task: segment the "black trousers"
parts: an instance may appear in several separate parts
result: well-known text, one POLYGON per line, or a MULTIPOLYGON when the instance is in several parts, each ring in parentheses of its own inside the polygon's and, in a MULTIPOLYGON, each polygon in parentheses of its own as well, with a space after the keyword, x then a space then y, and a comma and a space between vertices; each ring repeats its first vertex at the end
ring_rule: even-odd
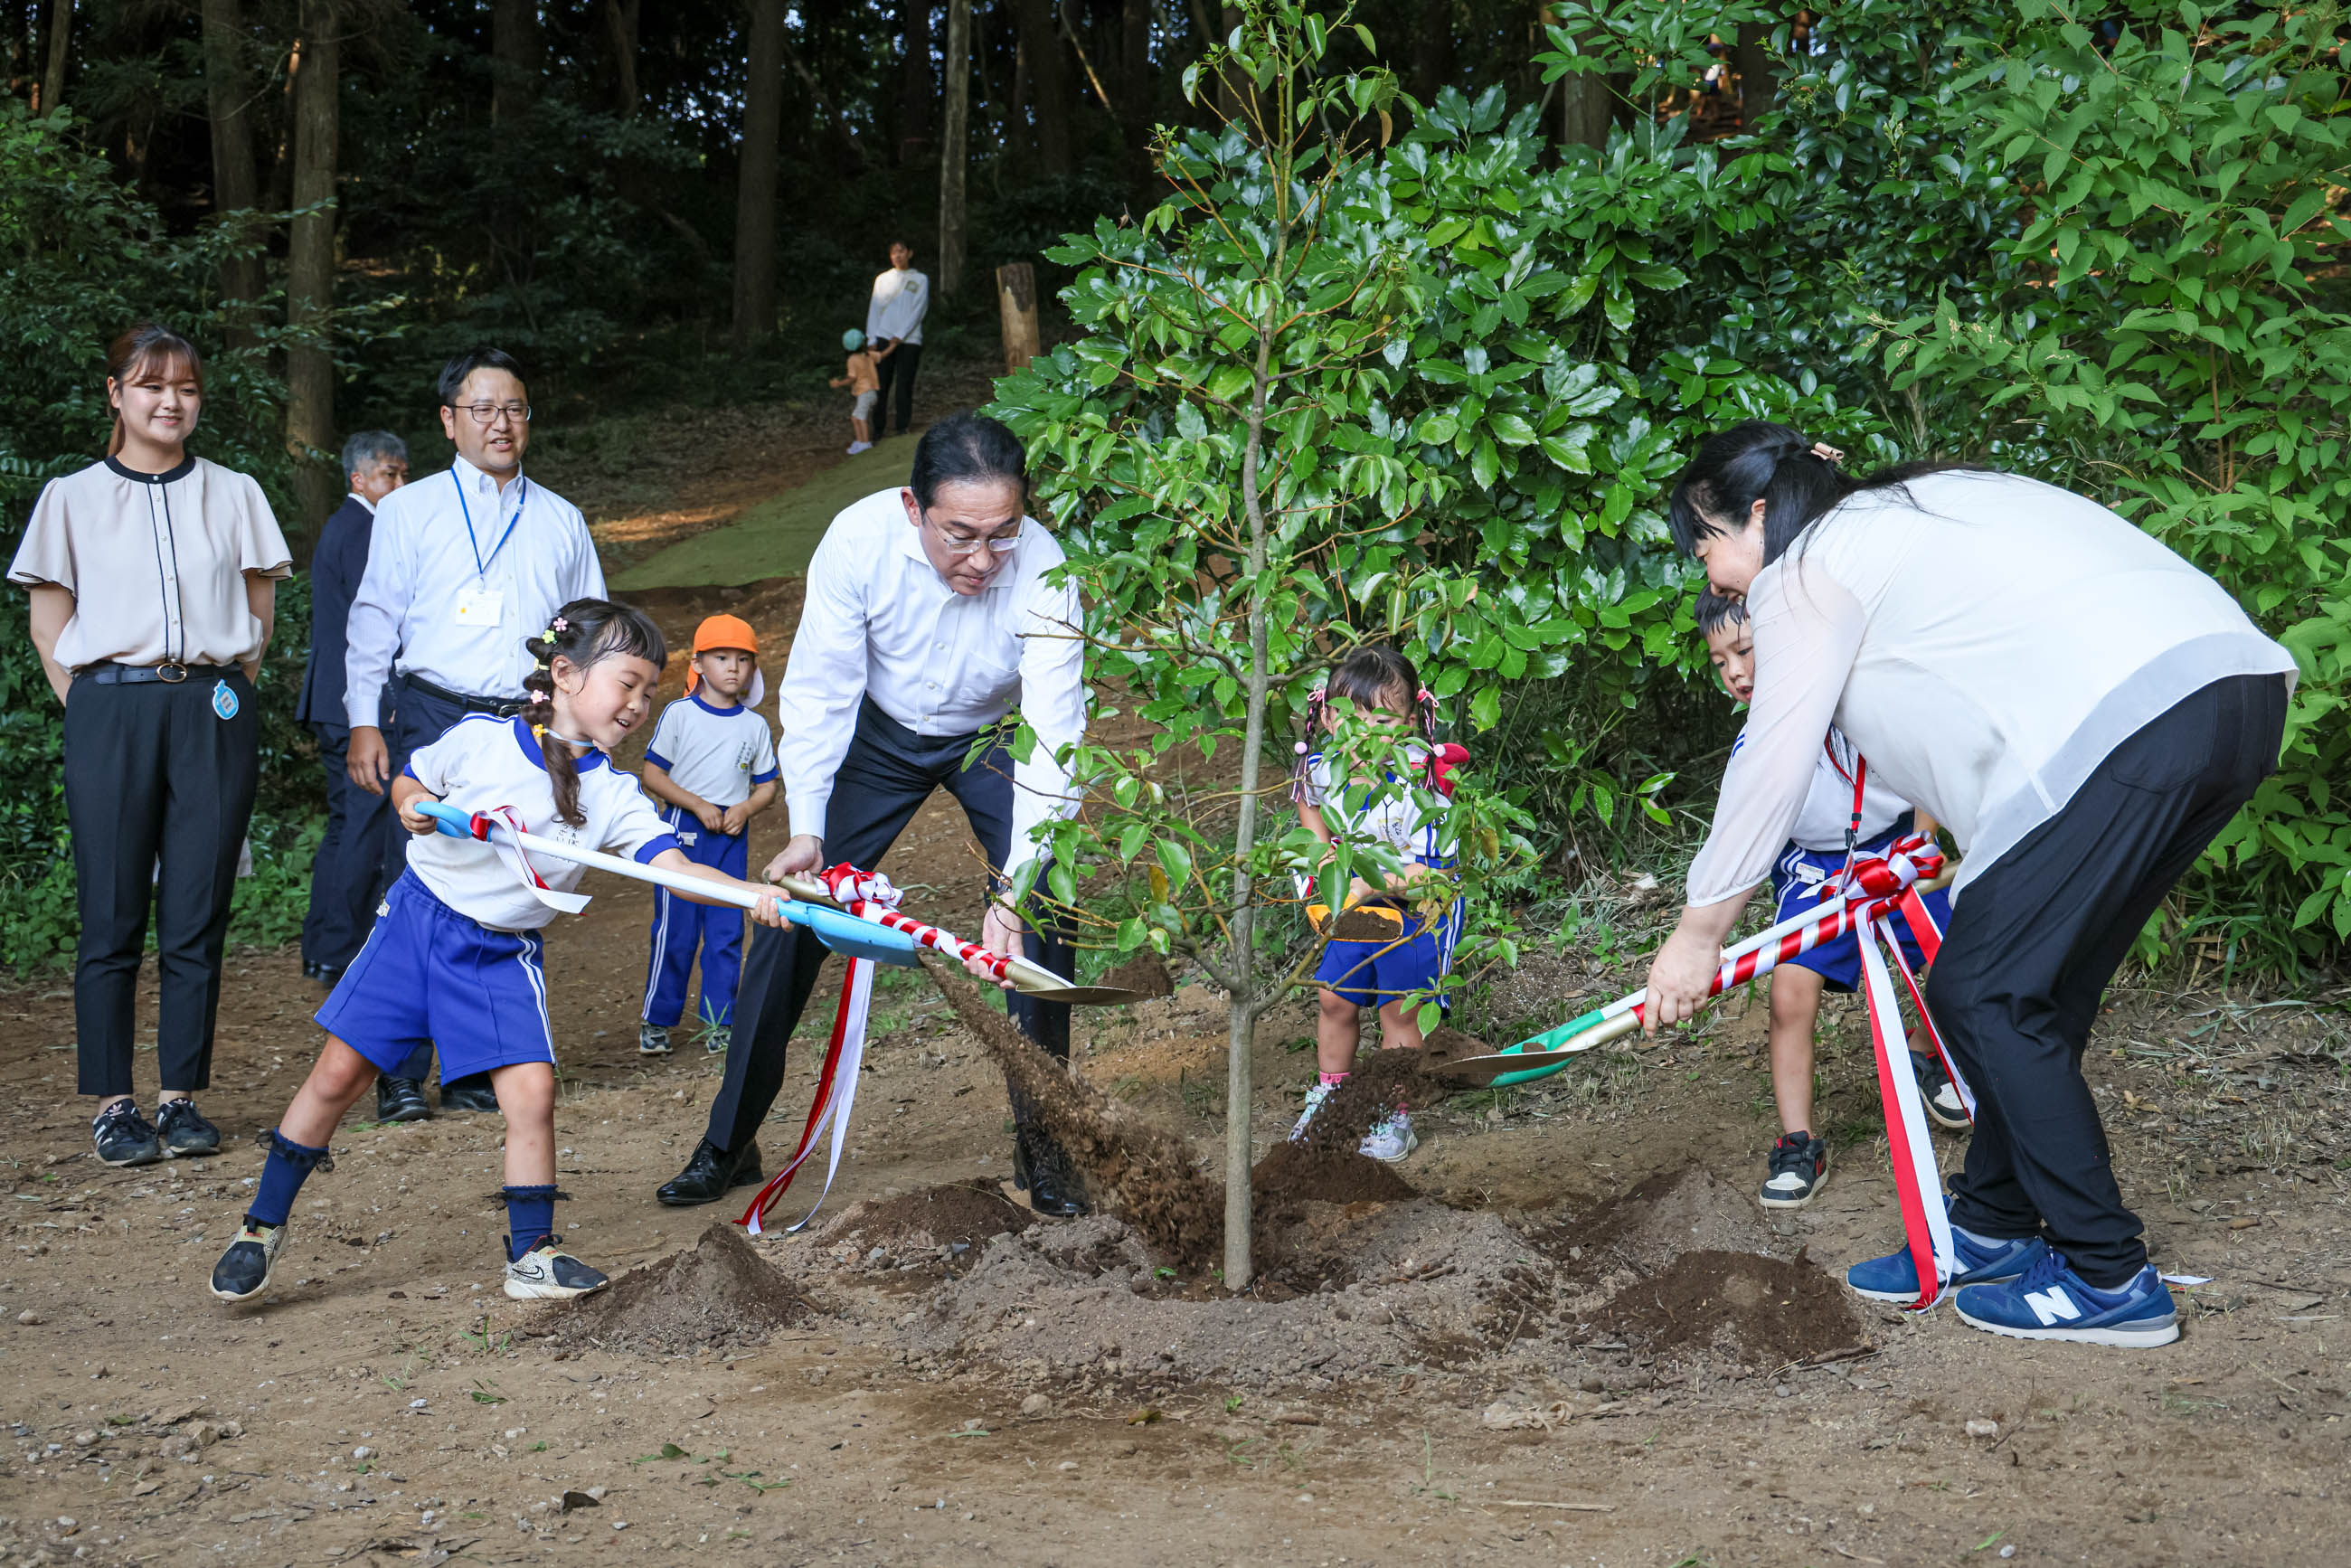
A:
POLYGON ((901 342, 889 355, 879 360, 877 369, 879 385, 872 427, 876 440, 889 431, 893 386, 895 391, 895 429, 902 434, 911 430, 913 390, 922 356, 921 344, 901 342))
POLYGON ((135 989, 153 906, 160 987, 158 1032, 160 1088, 189 1092, 208 1088, 223 956, 240 852, 250 821, 257 780, 258 714, 254 691, 241 673, 224 677, 194 675, 178 684, 100 685, 85 673, 70 687, 64 726, 64 786, 72 833, 80 929, 75 984, 78 1092, 113 1096, 132 1092, 135 989), (214 703, 223 681, 235 700, 233 716, 220 717, 214 703))
POLYGON ((350 781, 347 768, 350 731, 346 727, 313 724, 324 770, 328 812, 325 829, 316 852, 308 908, 300 938, 304 960, 340 970, 348 966, 366 939, 383 885, 381 870, 389 851, 382 835, 397 829, 387 794, 374 795, 350 781))
POLYGON ((2140 1220, 2123 1205, 2099 1113, 2080 1066, 2104 988, 2158 904, 2276 766, 2287 700, 2282 677, 2238 675, 2208 685, 2143 727, 2106 758, 2060 812, 2018 843, 1963 892, 1925 992, 1928 1007, 1980 1099, 1963 1172, 1950 1181, 1954 1223, 1991 1238, 2042 1236, 2093 1286, 2114 1288, 2146 1266, 2140 1220))
MULTIPOLYGON (((861 706, 855 736, 838 773, 828 812, 827 859, 872 872, 932 791, 944 785, 961 804, 991 868, 1002 868, 1008 852, 1013 799, 1012 759, 1000 741, 967 768, 964 765, 974 737, 925 737, 905 729, 868 700, 861 706)), ((723 1084, 711 1107, 706 1135, 713 1145, 730 1152, 756 1137, 781 1087, 787 1045, 813 989, 828 950, 793 927, 754 925, 737 996, 723 1084)), ((1008 997, 1009 1011, 1021 1030, 1059 1060, 1069 1056, 1069 1006, 1015 996, 1008 997)), ((1030 958, 1066 974, 1069 948, 1057 935, 1031 930, 1025 946, 1030 958)), ((953 852, 941 862, 915 868, 918 880, 939 882, 960 870, 953 852)))

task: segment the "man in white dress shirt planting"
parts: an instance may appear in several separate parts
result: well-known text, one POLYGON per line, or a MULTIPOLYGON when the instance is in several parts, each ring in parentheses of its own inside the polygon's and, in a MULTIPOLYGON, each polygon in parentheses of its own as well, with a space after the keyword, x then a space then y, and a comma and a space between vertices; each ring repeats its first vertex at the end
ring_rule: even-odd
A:
MULTIPOLYGON (((1076 590, 1049 580, 1064 554, 1043 527, 1025 516, 1025 453, 1008 429, 990 419, 961 414, 935 423, 918 443, 909 486, 871 496, 837 515, 810 565, 802 616, 780 685, 780 764, 792 838, 767 871, 770 880, 844 862, 872 872, 917 810, 940 786, 957 798, 987 858, 991 900, 980 940, 992 954, 1019 953, 1064 971, 1067 947, 1050 934, 1032 935, 1000 895, 1034 854, 1034 833, 1073 808, 1061 752, 1081 738, 1086 716, 1076 590), (1009 750, 1016 706, 1038 738, 1028 760, 1015 762, 1009 750)), ((756 1136, 781 1086, 786 1044, 812 991, 825 949, 786 930, 756 931, 743 969, 723 1085, 711 1108, 706 1134, 682 1173, 657 1193, 665 1205, 705 1204, 761 1177, 756 1136)), ((1016 1101, 1015 1174, 1040 1214, 1080 1214, 1085 1204, 1061 1152, 1016 1101)), ((1067 1059, 1069 1007, 1015 996, 1009 1009, 1025 1033, 1057 1057, 1067 1059)), ((936 883, 946 867, 923 867, 919 879, 936 883)))
MULTIPOLYGON (((379 503, 363 576, 349 615, 345 703, 350 725, 347 769, 357 787, 380 796, 413 754, 470 714, 513 717, 527 706, 525 632, 547 625, 565 602, 605 597, 604 576, 583 517, 575 507, 521 475, 532 413, 519 363, 496 348, 477 348, 450 359, 437 380, 441 421, 457 454, 450 469, 410 483, 379 503), (381 728, 379 701, 390 687, 392 735, 381 728)), ((378 1078, 379 1119, 410 1120, 423 1113, 422 1080, 431 1069, 431 1051, 420 1051, 402 1072, 378 1078)), ((443 1082, 443 1109, 492 1112, 497 1105, 486 1074, 443 1082)), ((407 834, 387 834, 384 885, 397 881, 405 864, 407 834)))

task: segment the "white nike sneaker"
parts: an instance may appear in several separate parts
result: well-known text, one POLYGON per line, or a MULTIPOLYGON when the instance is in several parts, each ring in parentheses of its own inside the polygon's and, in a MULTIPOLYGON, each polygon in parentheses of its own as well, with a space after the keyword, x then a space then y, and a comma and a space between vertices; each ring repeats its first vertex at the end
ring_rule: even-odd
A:
POLYGON ((1397 1110, 1390 1113, 1376 1123, 1359 1145, 1359 1154, 1391 1165, 1401 1162, 1417 1147, 1417 1142, 1407 1112, 1397 1110))
POLYGON ((507 1264, 503 1289, 507 1297, 517 1300, 566 1300, 601 1291, 610 1283, 609 1278, 561 1249, 554 1236, 544 1237, 520 1258, 507 1264))
POLYGON ((1306 1094, 1302 1112, 1287 1136, 1290 1142, 1302 1142, 1307 1135, 1310 1124, 1334 1091, 1334 1086, 1318 1082, 1309 1089, 1306 1094))

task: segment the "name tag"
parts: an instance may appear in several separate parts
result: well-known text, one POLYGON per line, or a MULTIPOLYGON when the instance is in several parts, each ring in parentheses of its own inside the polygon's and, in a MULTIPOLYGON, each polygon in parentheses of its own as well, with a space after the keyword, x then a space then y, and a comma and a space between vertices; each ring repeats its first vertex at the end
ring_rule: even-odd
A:
POLYGON ((456 599, 454 620, 457 625, 479 628, 496 628, 503 622, 503 591, 481 588, 461 591, 456 599))

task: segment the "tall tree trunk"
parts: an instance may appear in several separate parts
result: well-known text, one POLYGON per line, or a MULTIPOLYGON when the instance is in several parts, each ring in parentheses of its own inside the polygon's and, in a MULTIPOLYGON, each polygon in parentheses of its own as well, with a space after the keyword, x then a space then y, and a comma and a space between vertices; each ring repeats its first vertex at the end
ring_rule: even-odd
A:
POLYGON ((1155 100, 1149 55, 1153 17, 1150 0, 1122 0, 1122 37, 1119 68, 1121 81, 1120 109, 1129 147, 1139 150, 1146 144, 1154 123, 1155 100))
POLYGON ((493 67, 492 122, 503 131, 512 131, 528 114, 536 95, 543 63, 542 37, 537 0, 492 0, 492 53, 493 67))
POLYGON ((967 230, 967 127, 970 90, 970 0, 947 0, 944 107, 940 157, 940 220, 936 289, 942 297, 951 298, 958 292, 966 259, 967 230))
POLYGON ((40 95, 35 110, 42 115, 49 114, 62 104, 70 43, 74 0, 51 0, 46 65, 40 86, 40 95))
POLYGON ((899 160, 901 167, 917 166, 927 157, 930 148, 932 103, 935 90, 931 63, 930 0, 902 0, 902 26, 903 44, 899 160))
MULTIPOLYGON (((1243 111, 1240 94, 1241 81, 1237 72, 1227 71, 1217 74, 1215 100, 1218 112, 1229 120, 1239 119, 1243 111)), ((1243 14, 1238 6, 1225 5, 1220 8, 1220 22, 1214 42, 1222 44, 1241 26, 1243 14)))
POLYGON ((607 47, 615 71, 612 84, 615 112, 622 119, 633 118, 639 107, 638 64, 642 0, 604 0, 602 14, 607 47))
POLYGON ((732 347, 737 355, 748 355, 774 329, 776 311, 775 281, 776 215, 784 40, 784 0, 750 0, 748 65, 740 150, 734 271, 732 347))
MULTIPOLYGON (((215 215, 227 221, 246 222, 258 204, 257 176, 250 131, 252 91, 242 57, 246 37, 238 0, 202 0, 202 36, 213 170, 213 204, 215 215), (235 214, 249 214, 243 219, 229 219, 235 214)), ((256 254, 230 259, 222 265, 220 285, 225 301, 251 301, 262 293, 265 275, 261 257, 256 254)), ((241 324, 231 332, 232 342, 251 343, 253 335, 241 324)))
MULTIPOLYGON (((1609 131, 1617 120, 1617 89, 1622 78, 1595 74, 1564 76, 1557 84, 1562 102, 1560 139, 1563 145, 1582 145, 1604 152, 1609 131)), ((1546 9, 1545 20, 1555 20, 1546 9)))
POLYGON ((1740 25, 1733 61, 1740 81, 1740 110, 1742 130, 1750 132, 1775 104, 1779 76, 1779 64, 1770 47, 1771 27, 1767 24, 1749 23, 1740 25))
POLYGON ((303 0, 300 8, 301 35, 292 59, 294 139, 292 197, 296 209, 321 207, 295 217, 289 233, 287 282, 287 325, 307 335, 287 349, 287 447, 294 459, 302 531, 315 535, 344 487, 331 454, 335 444, 333 361, 326 338, 333 298, 339 126, 339 9, 336 0, 303 0))
POLYGON ((1411 47, 1414 53, 1409 73, 1414 95, 1423 104, 1431 103, 1442 88, 1456 85, 1458 72, 1453 0, 1421 0, 1416 15, 1411 47))
POLYGON ((1040 168, 1048 176, 1066 176, 1073 168, 1067 52, 1061 37, 1054 0, 1011 0, 1022 46, 1022 59, 1028 67, 1040 168))

